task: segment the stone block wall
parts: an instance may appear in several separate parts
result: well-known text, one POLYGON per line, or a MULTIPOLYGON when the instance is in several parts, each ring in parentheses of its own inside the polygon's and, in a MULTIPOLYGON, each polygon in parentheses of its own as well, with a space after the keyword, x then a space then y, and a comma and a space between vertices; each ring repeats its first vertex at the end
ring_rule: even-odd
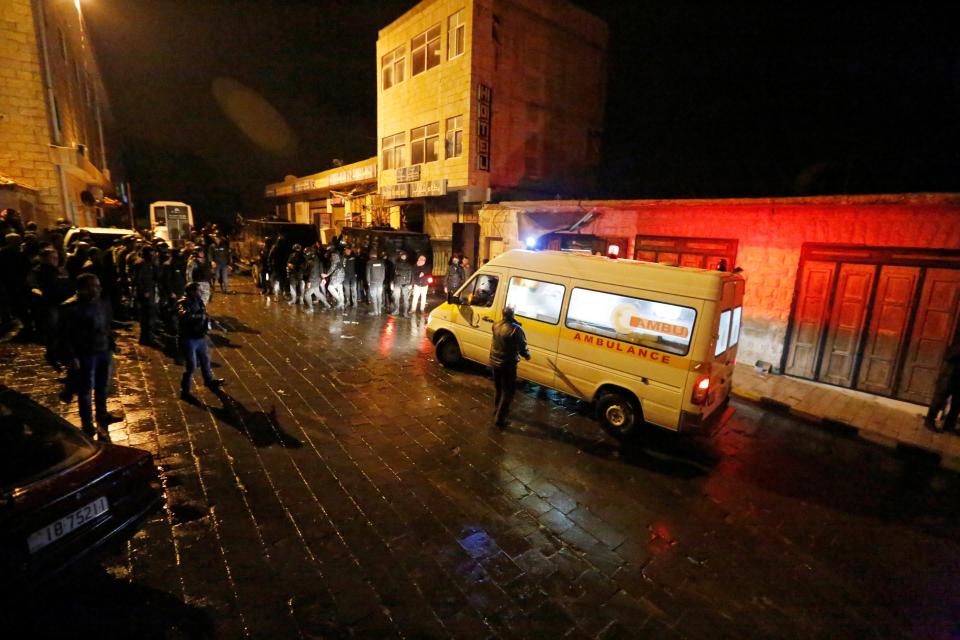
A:
POLYGON ((52 225, 61 208, 57 171, 51 159, 51 137, 43 82, 41 53, 38 46, 35 18, 31 0, 4 0, 0 5, 0 127, 0 173, 19 182, 38 190, 34 219, 42 226, 52 225))

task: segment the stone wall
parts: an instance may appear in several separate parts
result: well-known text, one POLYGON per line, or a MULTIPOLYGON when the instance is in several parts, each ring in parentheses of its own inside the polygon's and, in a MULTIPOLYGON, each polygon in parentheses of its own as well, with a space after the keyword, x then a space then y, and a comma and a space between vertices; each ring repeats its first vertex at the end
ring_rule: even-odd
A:
POLYGON ((97 209, 82 204, 81 193, 87 189, 99 195, 112 192, 106 155, 111 153, 100 133, 110 126, 108 101, 78 4, 59 0, 3 0, 0 4, 0 165, 0 173, 37 190, 37 207, 33 217, 42 227, 51 226, 58 217, 65 217, 80 225, 96 225, 97 209))
POLYGON ((30 0, 4 0, 0 5, 0 127, 0 173, 21 183, 37 189, 37 209, 33 216, 41 226, 52 225, 61 208, 57 171, 51 159, 51 138, 42 71, 41 51, 38 46, 35 18, 30 0))

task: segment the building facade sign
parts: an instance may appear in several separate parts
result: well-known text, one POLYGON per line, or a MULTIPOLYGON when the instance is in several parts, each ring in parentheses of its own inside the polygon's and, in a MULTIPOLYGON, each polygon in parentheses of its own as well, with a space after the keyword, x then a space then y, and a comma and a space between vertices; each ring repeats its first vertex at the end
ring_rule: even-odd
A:
POLYGON ((421 164, 396 168, 396 181, 399 183, 410 183, 419 181, 421 176, 421 164))
POLYGON ((347 183, 358 182, 375 179, 376 175, 377 164, 369 164, 364 166, 341 170, 333 173, 329 175, 328 180, 329 185, 332 186, 347 183))
POLYGON ((403 184, 389 185, 381 185, 380 190, 381 197, 385 199, 401 199, 409 197, 410 189, 410 183, 401 183, 403 184))
POLYGON ((446 195, 447 191, 447 179, 436 179, 427 181, 415 182, 410 184, 410 196, 414 197, 439 196, 446 195))
POLYGON ((477 170, 490 172, 491 123, 492 111, 492 88, 480 83, 477 89, 477 170))

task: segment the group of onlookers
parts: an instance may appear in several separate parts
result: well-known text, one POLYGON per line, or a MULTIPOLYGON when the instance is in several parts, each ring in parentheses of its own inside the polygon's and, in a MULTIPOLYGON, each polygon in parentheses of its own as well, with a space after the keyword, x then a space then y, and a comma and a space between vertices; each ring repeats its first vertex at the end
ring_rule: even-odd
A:
MULTIPOLYGON (((118 321, 139 319, 141 345, 163 347, 162 335, 178 346, 178 355, 196 366, 199 348, 195 336, 183 336, 184 313, 194 314, 210 300, 213 282, 219 282, 221 293, 228 293, 232 258, 228 241, 211 226, 195 233, 182 249, 171 247, 164 241, 134 233, 118 237, 111 246, 101 247, 89 231, 81 229, 72 234, 69 247, 63 241, 72 226, 61 218, 52 229, 39 230, 35 223, 23 221, 17 210, 0 210, 0 317, 0 329, 4 335, 18 328, 17 339, 45 344, 45 358, 55 369, 68 371, 62 400, 77 395, 83 429, 92 435, 97 427, 103 437, 113 417, 106 410, 106 386, 114 348, 113 327, 118 321), (194 350, 183 349, 193 339, 194 350), (96 396, 95 423, 92 396, 96 396)), ((208 385, 217 383, 201 353, 200 364, 208 385)), ((189 383, 184 387, 189 396, 189 383)))
MULTIPOLYGON (((389 314, 407 316, 415 312, 424 313, 432 279, 431 268, 425 255, 414 255, 402 248, 392 255, 365 245, 355 246, 335 241, 327 245, 318 242, 312 245, 291 244, 281 235, 275 239, 267 238, 261 246, 256 267, 256 279, 262 294, 286 299, 290 305, 303 305, 307 313, 313 313, 315 308, 337 310, 368 305, 370 315, 389 314)), ((469 264, 461 266, 459 258, 453 258, 445 280, 445 290, 458 288, 468 276, 469 264)))

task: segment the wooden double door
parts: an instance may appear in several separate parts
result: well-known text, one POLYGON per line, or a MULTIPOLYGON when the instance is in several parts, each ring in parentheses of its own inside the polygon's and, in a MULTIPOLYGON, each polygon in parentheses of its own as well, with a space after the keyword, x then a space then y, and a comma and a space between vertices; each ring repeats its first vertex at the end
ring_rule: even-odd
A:
POLYGON ((835 246, 832 251, 809 251, 814 259, 802 260, 783 370, 787 374, 922 404, 930 403, 943 356, 956 335, 958 314, 960 310, 960 270, 942 255, 931 252, 893 253, 889 250, 864 250, 865 256, 839 255, 835 246), (902 264, 885 263, 884 259, 898 261, 902 264))

